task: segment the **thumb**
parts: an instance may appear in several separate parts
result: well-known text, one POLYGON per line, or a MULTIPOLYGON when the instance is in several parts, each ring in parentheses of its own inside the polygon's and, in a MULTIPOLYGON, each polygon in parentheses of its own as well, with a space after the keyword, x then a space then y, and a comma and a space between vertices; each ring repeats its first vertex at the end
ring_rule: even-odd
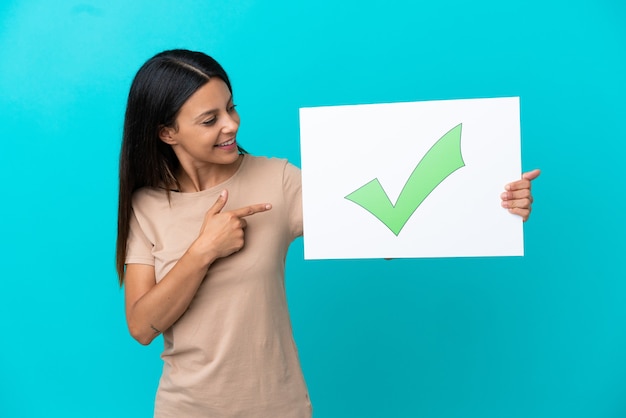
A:
POLYGON ((522 176, 523 179, 532 181, 533 180, 538 177, 541 173, 542 172, 538 169, 536 169, 529 172, 523 173, 522 176))
POLYGON ((225 206, 228 199, 228 192, 226 189, 222 190, 218 198, 214 204, 209 210, 210 213, 215 214, 219 213, 224 207, 225 206))

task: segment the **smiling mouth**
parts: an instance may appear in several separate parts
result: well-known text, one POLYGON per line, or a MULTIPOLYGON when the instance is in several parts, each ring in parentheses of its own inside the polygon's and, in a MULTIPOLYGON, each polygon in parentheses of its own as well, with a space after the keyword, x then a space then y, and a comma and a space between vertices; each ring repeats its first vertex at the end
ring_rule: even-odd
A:
POLYGON ((215 147, 226 147, 232 145, 236 142, 236 138, 234 138, 232 139, 219 144, 216 144, 215 147))

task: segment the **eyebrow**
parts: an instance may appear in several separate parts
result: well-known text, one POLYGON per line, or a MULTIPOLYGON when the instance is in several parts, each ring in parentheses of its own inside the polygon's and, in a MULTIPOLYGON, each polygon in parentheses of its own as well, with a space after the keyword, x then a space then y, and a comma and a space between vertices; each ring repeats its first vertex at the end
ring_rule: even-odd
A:
MULTIPOLYGON (((197 121, 204 118, 205 117, 218 112, 220 110, 218 109, 212 109, 203 112, 197 116, 194 120, 197 121)), ((228 101, 227 100, 227 105, 233 102, 233 98, 232 94, 231 94, 228 101)))

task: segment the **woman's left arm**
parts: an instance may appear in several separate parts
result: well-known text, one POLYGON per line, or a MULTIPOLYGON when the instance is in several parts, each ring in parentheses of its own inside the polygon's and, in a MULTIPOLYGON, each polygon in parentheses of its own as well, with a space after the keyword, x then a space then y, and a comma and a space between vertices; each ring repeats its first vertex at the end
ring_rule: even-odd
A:
POLYGON ((522 217, 525 222, 530 216, 533 199, 531 192, 531 182, 541 174, 539 168, 531 171, 527 172, 522 175, 522 179, 508 184, 505 187, 505 192, 501 194, 502 203, 502 207, 508 209, 510 213, 516 214, 522 217))

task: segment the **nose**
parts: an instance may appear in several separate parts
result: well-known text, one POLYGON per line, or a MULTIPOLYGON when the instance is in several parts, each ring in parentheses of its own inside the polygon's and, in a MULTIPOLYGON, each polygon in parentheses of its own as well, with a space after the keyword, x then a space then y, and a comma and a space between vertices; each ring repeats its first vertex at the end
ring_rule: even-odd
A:
POLYGON ((226 113, 224 117, 222 119, 224 123, 222 129, 224 132, 229 133, 235 132, 238 130, 239 124, 239 118, 238 113, 234 112, 232 113, 226 113))

